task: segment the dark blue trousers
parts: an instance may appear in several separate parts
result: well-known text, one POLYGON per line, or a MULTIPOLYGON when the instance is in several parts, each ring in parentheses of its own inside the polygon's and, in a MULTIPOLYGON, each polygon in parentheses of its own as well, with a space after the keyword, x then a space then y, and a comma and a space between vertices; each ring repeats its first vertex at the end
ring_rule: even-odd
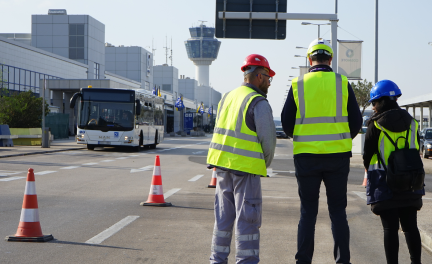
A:
POLYGON ((301 216, 298 227, 298 235, 297 242, 298 250, 295 257, 297 264, 301 264, 312 263, 312 259, 314 250, 314 241, 315 227, 318 211, 320 187, 322 180, 326 188, 327 200, 329 215, 332 223, 331 226, 334 242, 334 258, 336 263, 350 264, 349 240, 350 236, 346 213, 347 199, 347 183, 349 171, 350 158, 327 158, 305 157, 296 157, 294 160, 298 185, 298 191, 301 202, 301 216))

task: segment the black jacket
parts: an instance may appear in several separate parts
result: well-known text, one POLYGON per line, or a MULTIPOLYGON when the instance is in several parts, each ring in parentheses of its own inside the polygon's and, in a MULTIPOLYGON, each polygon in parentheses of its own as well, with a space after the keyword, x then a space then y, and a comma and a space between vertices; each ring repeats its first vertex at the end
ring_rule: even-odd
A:
MULTIPOLYGON (((378 149, 378 143, 381 130, 380 130, 374 125, 374 121, 376 121, 383 127, 393 132, 402 132, 410 129, 411 122, 413 117, 405 110, 402 109, 398 106, 378 114, 374 114, 368 121, 368 128, 365 136, 364 153, 363 157, 365 169, 369 168, 370 161, 375 153, 378 149)), ((422 206, 422 201, 421 199, 422 195, 414 192, 405 192, 403 193, 393 193, 392 198, 372 204, 371 207, 372 212, 379 215, 381 211, 394 208, 407 207, 415 207, 418 211, 422 206)), ((419 136, 417 132, 417 142, 419 143, 419 136)))
MULTIPOLYGON (((404 110, 399 107, 392 109, 388 110, 380 114, 375 114, 369 119, 368 124, 368 128, 365 136, 364 153, 363 158, 364 162, 364 166, 367 170, 369 167, 370 161, 372 157, 377 150, 380 133, 381 131, 373 125, 376 120, 380 125, 389 130, 393 132, 402 132, 410 129, 411 122, 413 117, 405 110, 404 110)), ((419 146, 420 144, 418 134, 417 139, 419 146)))
MULTIPOLYGON (((354 93, 349 83, 348 84, 348 102, 347 106, 348 116, 348 120, 351 136, 353 139, 357 135, 361 128, 363 122, 360 110, 354 93)), ((293 137, 293 133, 295 124, 297 108, 293 95, 292 87, 291 87, 288 94, 286 101, 281 114, 281 118, 282 124, 284 131, 288 136, 293 137)), ((322 154, 315 154, 305 153, 293 155, 296 157, 308 156, 328 158, 329 157, 352 157, 351 151, 342 153, 322 154)), ((332 72, 332 68, 330 66, 322 65, 317 65, 310 68, 308 72, 315 72, 319 71, 332 72)))

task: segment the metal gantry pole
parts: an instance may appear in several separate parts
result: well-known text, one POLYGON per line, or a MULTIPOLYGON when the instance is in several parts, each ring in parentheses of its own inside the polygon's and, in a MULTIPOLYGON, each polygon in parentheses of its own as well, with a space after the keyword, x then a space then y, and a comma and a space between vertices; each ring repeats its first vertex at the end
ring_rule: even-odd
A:
POLYGON ((378 0, 375 0, 376 3, 375 8, 375 69, 374 82, 377 83, 378 81, 378 0))
POLYGON ((332 67, 333 71, 337 73, 338 71, 338 61, 337 38, 337 24, 338 20, 331 20, 331 43, 333 51, 332 67))

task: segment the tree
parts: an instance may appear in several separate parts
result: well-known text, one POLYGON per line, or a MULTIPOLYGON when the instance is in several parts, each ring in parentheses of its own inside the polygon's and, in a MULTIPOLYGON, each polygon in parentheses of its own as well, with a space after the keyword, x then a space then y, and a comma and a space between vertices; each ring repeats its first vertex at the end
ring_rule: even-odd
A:
MULTIPOLYGON (((42 98, 36 98, 31 90, 19 93, 11 91, 8 91, 4 89, 2 94, 4 95, 0 99, 0 124, 8 124, 12 128, 28 128, 41 127, 42 119, 42 98)), ((45 102, 45 114, 46 116, 49 112, 48 104, 45 102)))
POLYGON ((358 81, 356 85, 354 82, 351 82, 351 85, 356 97, 358 105, 363 108, 362 109, 362 114, 363 116, 365 109, 371 104, 368 102, 370 99, 370 92, 373 86, 373 84, 365 79, 362 81, 364 82, 358 81))

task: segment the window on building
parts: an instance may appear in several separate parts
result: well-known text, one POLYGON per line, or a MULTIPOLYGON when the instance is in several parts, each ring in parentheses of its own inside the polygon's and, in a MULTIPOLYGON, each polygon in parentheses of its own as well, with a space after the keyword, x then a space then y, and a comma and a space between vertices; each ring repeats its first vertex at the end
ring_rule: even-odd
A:
POLYGON ((173 92, 172 91, 171 86, 171 84, 163 84, 162 86, 162 90, 165 91, 173 92))
POLYGON ((100 64, 98 63, 94 63, 94 79, 100 79, 100 64))
POLYGON ((84 41, 85 43, 84 36, 84 24, 69 24, 69 57, 70 59, 79 60, 86 60, 84 52, 84 46, 85 48, 84 41))

